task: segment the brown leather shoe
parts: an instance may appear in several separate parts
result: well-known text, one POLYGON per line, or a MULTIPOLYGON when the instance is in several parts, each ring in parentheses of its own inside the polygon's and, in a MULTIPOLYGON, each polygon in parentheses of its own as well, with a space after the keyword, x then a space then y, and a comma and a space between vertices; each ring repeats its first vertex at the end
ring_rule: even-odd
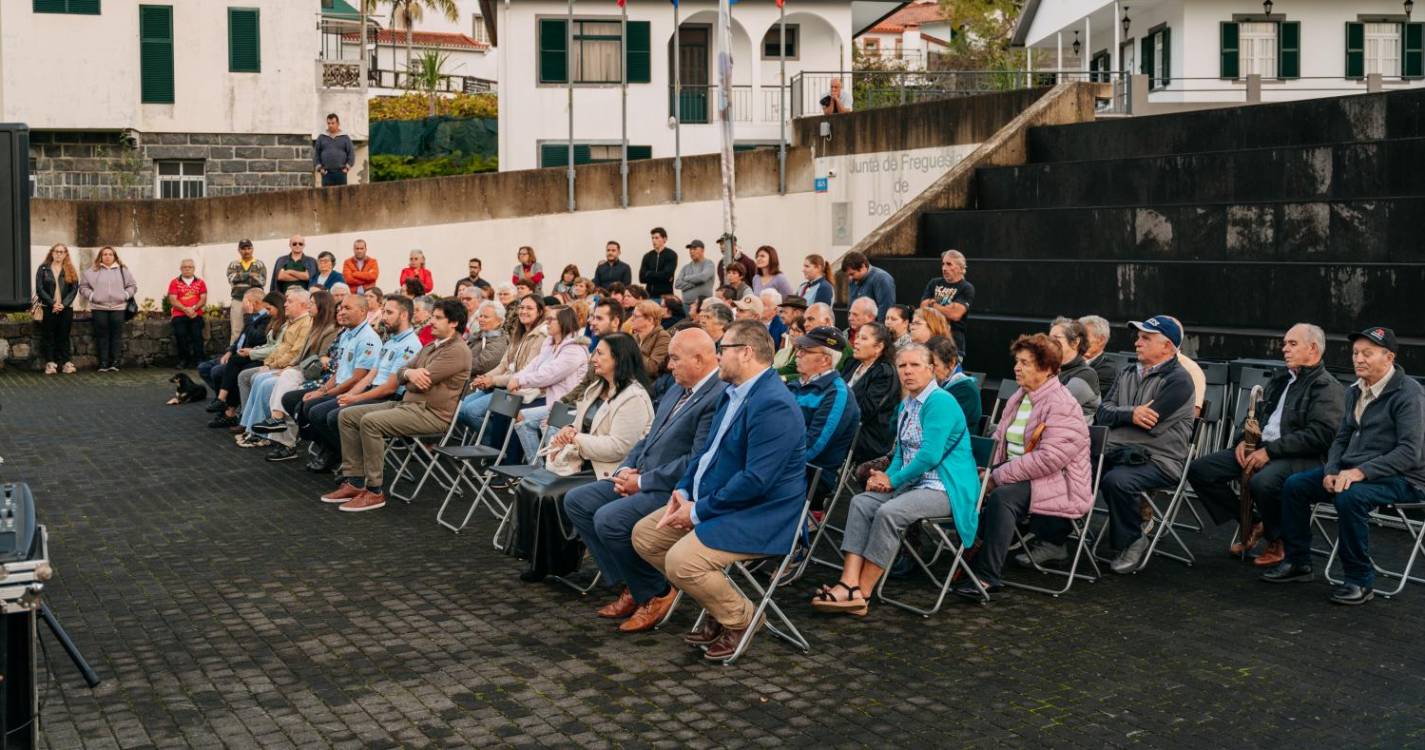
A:
POLYGON ((617 600, 606 605, 597 610, 597 615, 602 618, 611 619, 620 619, 628 617, 639 607, 626 586, 621 591, 617 600))
POLYGON ((704 618, 702 625, 696 630, 684 636, 684 642, 692 646, 706 646, 712 644, 721 637, 723 630, 722 626, 716 620, 709 616, 704 618))
POLYGON ((704 654, 705 659, 716 661, 724 661, 732 656, 744 639, 761 628, 764 621, 760 619, 749 628, 740 630, 724 628, 721 636, 716 641, 709 645, 704 654))
POLYGON ((343 504, 363 493, 364 489, 357 487, 349 482, 343 482, 336 490, 320 497, 321 501, 325 503, 336 504, 343 504))
POLYGON ((645 632, 652 629, 662 621, 671 608, 673 603, 677 597, 677 590, 671 587, 664 596, 655 597, 642 605, 626 620, 619 627, 620 631, 627 633, 645 632))
POLYGON ((1252 549, 1262 537, 1264 532, 1264 528, 1262 523, 1258 522, 1253 524, 1245 540, 1239 539, 1239 541, 1231 545, 1228 552, 1233 556, 1239 556, 1243 555, 1245 551, 1252 549))
POLYGON ((1255 559, 1254 564, 1259 567, 1274 567, 1284 561, 1284 546, 1282 540, 1278 540, 1269 543, 1265 551, 1255 559))

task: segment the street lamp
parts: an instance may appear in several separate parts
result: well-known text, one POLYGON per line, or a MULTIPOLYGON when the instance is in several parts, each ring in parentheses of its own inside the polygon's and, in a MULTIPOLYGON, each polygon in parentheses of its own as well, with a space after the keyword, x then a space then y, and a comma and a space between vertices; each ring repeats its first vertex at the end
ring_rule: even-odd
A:
POLYGON ((1128 6, 1124 6, 1123 10, 1123 14, 1121 22, 1122 30, 1125 37, 1128 35, 1131 24, 1131 20, 1128 14, 1129 8, 1128 6))
POLYGON ((1274 5, 1273 0, 1264 0, 1263 5, 1264 13, 1269 16, 1271 15, 1272 11, 1274 5))
POLYGON ((1403 4, 1406 16, 1407 22, 1409 22, 1413 12, 1414 0, 1405 0, 1403 4))
POLYGON ((1074 33, 1075 37, 1072 47, 1075 57, 1079 56, 1081 48, 1081 44, 1078 37, 1080 33, 1076 30, 1074 33))

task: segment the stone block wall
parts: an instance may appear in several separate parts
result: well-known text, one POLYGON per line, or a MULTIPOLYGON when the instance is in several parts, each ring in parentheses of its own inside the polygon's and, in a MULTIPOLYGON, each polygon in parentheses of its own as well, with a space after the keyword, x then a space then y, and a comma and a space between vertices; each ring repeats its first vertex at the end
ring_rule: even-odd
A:
MULTIPOLYGON (((125 323, 122 366, 171 366, 176 362, 174 342, 169 317, 137 317, 125 323)), ((40 325, 26 318, 22 319, 0 318, 0 368, 40 371, 46 363, 41 356, 40 325)), ((77 313, 71 332, 72 361, 81 371, 97 367, 92 323, 87 313, 77 313)), ((228 317, 225 310, 219 317, 208 317, 205 329, 205 349, 211 356, 220 353, 228 344, 230 333, 228 317)))
POLYGON ((314 186, 310 136, 302 134, 139 133, 135 136, 137 143, 118 132, 84 132, 32 131, 30 135, 30 167, 35 183, 35 197, 70 199, 148 199, 156 197, 156 160, 204 161, 205 192, 208 197, 314 186))

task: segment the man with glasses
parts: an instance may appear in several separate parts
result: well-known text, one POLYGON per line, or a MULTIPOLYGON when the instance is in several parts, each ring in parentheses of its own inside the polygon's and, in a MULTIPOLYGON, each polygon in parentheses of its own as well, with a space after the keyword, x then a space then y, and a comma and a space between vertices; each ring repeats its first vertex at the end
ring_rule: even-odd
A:
POLYGON ((707 660, 730 659, 747 636, 763 624, 754 620, 755 605, 722 573, 733 562, 786 555, 794 540, 805 497, 805 426, 794 397, 771 368, 774 351, 771 337, 761 321, 734 321, 718 346, 719 377, 729 385, 713 418, 707 442, 696 449, 666 506, 644 517, 633 529, 633 546, 641 557, 664 574, 670 583, 708 610, 703 626, 684 638, 691 646, 704 647, 707 660))
POLYGON ((293 235, 289 241, 289 253, 278 257, 274 263, 270 290, 285 293, 289 288, 296 287, 307 289, 312 281, 319 273, 318 265, 312 257, 305 255, 305 238, 300 235, 293 235))

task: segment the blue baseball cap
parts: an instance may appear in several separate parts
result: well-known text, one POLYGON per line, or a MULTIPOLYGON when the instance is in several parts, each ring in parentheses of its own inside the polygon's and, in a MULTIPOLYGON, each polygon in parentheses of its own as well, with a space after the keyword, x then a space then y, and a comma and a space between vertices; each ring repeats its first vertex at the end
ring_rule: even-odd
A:
POLYGON ((1169 316, 1163 315, 1158 315, 1143 321, 1130 321, 1129 325, 1142 332, 1162 334, 1176 347, 1180 349, 1182 341, 1182 330, 1179 324, 1169 316))

